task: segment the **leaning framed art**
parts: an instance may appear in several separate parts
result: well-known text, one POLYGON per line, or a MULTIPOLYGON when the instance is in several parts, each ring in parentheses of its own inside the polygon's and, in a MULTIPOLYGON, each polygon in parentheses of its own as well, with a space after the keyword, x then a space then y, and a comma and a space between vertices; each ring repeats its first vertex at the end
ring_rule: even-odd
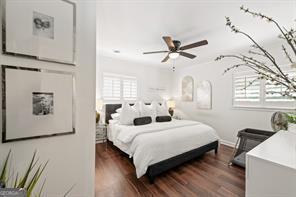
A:
POLYGON ((75 45, 76 23, 76 4, 68 0, 55 0, 45 1, 47 0, 29 1, 2 0, 2 19, 3 23, 2 28, 3 33, 2 37, 3 45, 2 50, 4 54, 26 57, 32 58, 40 60, 75 65, 75 45))
POLYGON ((197 81, 196 84, 196 96, 197 108, 202 109, 212 109, 212 87, 211 82, 206 80, 201 80, 203 81, 197 81))
POLYGON ((190 76, 185 76, 182 80, 182 101, 189 102, 193 101, 193 93, 194 81, 192 77, 190 76))
POLYGON ((75 96, 75 78, 73 72, 55 71, 43 69, 20 67, 2 65, 2 141, 3 143, 30 139, 63 135, 75 133, 75 104, 74 100, 75 96))

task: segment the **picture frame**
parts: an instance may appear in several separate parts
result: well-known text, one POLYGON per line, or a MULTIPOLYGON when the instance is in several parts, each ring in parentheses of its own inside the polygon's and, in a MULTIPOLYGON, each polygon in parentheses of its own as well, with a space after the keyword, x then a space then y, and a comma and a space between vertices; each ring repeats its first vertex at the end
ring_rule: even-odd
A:
POLYGON ((187 102, 191 102, 193 101, 194 93, 194 81, 193 77, 189 76, 185 76, 182 80, 182 101, 187 102))
POLYGON ((196 98, 197 108, 200 109, 212 109, 212 86, 210 81, 206 80, 201 80, 203 81, 197 81, 196 86, 196 98))
POLYGON ((41 138, 65 135, 71 134, 75 134, 75 77, 74 72, 58 71, 36 68, 21 67, 6 65, 1 65, 2 77, 2 143, 41 138))
POLYGON ((31 58, 42 61, 52 62, 75 66, 76 40, 76 4, 69 0, 34 1, 19 1, 3 0, 1 10, 2 8, 2 53, 6 55, 12 55, 18 57, 22 57, 31 58), (17 12, 17 17, 14 16, 17 12))

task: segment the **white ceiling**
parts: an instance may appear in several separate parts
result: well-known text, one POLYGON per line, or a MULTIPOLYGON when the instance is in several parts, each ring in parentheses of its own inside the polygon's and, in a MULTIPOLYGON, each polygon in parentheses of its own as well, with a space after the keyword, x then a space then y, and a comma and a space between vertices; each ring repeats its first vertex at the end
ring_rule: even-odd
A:
POLYGON ((218 55, 231 50, 236 50, 251 44, 245 37, 233 33, 225 25, 225 16, 229 16, 238 27, 251 35, 260 42, 266 42, 273 39, 279 34, 273 25, 265 22, 260 19, 252 17, 240 11, 239 7, 243 5, 255 11, 259 11, 273 17, 280 23, 288 27, 296 27, 296 0, 285 1, 281 0, 271 0, 228 1, 184 0, 115 0, 98 0, 97 17, 98 53, 107 56, 141 62, 147 64, 169 67, 174 63, 170 59, 167 63, 159 63, 165 56, 165 54, 159 54, 143 55, 141 52, 167 49, 161 36, 172 36, 173 38, 181 41, 183 45, 202 40, 207 39, 209 43, 208 45, 186 51, 198 56, 193 60, 181 56, 174 62, 179 65, 197 64, 212 60, 218 55), (120 50, 120 54, 112 52, 115 50, 120 50))

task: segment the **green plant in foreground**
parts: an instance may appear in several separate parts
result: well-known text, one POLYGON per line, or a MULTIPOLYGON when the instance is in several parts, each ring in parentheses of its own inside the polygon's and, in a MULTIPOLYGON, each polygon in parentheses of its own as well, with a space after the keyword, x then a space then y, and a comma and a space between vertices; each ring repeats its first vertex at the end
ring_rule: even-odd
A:
POLYGON ((6 183, 8 180, 7 176, 8 172, 7 174, 8 168, 8 163, 11 152, 11 150, 10 150, 4 162, 4 164, 1 172, 0 179, 0 183, 1 187, 5 187, 6 183))
MULTIPOLYGON (((39 182, 40 178, 44 171, 48 163, 48 161, 44 164, 38 164, 38 159, 36 159, 36 156, 37 152, 35 151, 32 158, 26 171, 25 171, 23 176, 19 177, 19 173, 16 173, 16 174, 15 178, 10 172, 9 174, 8 166, 9 160, 11 156, 11 150, 10 150, 5 160, 1 171, 0 178, 0 183, 2 183, 4 187, 11 188, 22 188, 26 190, 27 192, 27 197, 32 197, 34 189, 36 188, 36 186, 39 182), (8 184, 11 183, 13 184, 8 184)), ((40 197, 42 193, 43 187, 44 189, 45 179, 37 195, 34 196, 39 197, 40 197)))
POLYGON ((294 113, 287 113, 288 121, 289 123, 296 124, 296 114, 294 113))
MULTIPOLYGON (((49 161, 42 165, 43 164, 38 164, 38 159, 36 159, 36 156, 37 152, 35 151, 32 158, 26 171, 25 171, 23 176, 19 177, 19 173, 16 173, 15 177, 13 174, 14 173, 10 173, 8 167, 9 162, 11 155, 11 149, 5 158, 2 169, 0 172, 0 188, 22 188, 26 190, 27 192, 27 197, 32 197, 33 195, 33 192, 37 185, 39 184, 41 175, 42 175, 49 161)), ((34 196, 35 197, 41 197, 42 195, 42 191, 43 191, 46 180, 45 178, 38 192, 34 196)), ((75 185, 74 183, 67 191, 63 196, 66 197, 71 192, 75 185)))

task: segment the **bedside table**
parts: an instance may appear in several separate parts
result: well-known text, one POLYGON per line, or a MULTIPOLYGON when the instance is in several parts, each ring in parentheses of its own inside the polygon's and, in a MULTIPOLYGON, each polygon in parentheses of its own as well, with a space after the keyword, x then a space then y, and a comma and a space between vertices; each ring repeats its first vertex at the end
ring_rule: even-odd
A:
POLYGON ((106 146, 107 144, 107 125, 105 124, 96 124, 96 143, 106 142, 106 146))

